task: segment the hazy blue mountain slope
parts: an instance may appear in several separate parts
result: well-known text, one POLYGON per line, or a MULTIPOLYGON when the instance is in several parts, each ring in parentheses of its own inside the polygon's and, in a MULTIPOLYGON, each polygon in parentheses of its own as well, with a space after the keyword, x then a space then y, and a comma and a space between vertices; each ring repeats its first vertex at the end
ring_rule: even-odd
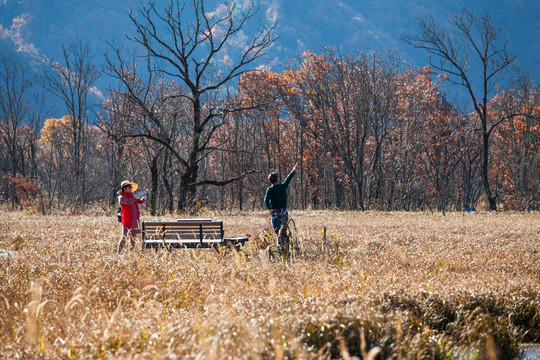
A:
MULTIPOLYGON (((327 46, 338 46, 348 51, 363 51, 391 49, 398 51, 418 66, 426 65, 427 58, 425 53, 410 48, 399 39, 402 33, 416 32, 415 18, 432 14, 441 23, 448 12, 457 11, 466 5, 478 10, 490 9, 497 18, 508 20, 507 32, 512 45, 520 55, 519 60, 523 68, 538 79, 540 63, 540 1, 511 0, 479 1, 453 0, 444 1, 424 0, 403 1, 397 0, 371 0, 367 1, 343 0, 268 0, 260 14, 263 21, 275 14, 278 19, 277 33, 280 37, 272 51, 279 61, 273 63, 287 64, 295 54, 308 50, 319 53, 327 46)), ((131 46, 124 37, 124 33, 131 33, 133 29, 127 15, 130 7, 137 8, 139 0, 95 0, 91 1, 43 0, 0 0, 0 51, 4 54, 16 54, 21 57, 35 58, 41 55, 57 58, 61 55, 61 45, 81 37, 90 43, 98 56, 107 50, 105 39, 114 39, 116 43, 131 46), (14 18, 17 25, 13 27, 14 18)), ((209 0, 206 9, 213 9, 220 1, 209 0)), ((157 7, 164 7, 168 0, 157 0, 157 7)))

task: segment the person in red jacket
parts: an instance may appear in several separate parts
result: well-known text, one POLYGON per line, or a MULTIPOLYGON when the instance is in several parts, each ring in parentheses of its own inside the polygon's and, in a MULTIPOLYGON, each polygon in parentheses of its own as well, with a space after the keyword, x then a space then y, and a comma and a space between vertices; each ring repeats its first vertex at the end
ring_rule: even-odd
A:
POLYGON ((118 198, 119 203, 122 209, 121 222, 123 229, 122 236, 118 245, 118 254, 121 253, 126 243, 126 237, 130 242, 130 250, 133 250, 135 246, 135 236, 141 233, 139 204, 146 202, 146 194, 139 198, 135 197, 134 192, 138 189, 138 184, 126 180, 121 183, 121 192, 118 198))

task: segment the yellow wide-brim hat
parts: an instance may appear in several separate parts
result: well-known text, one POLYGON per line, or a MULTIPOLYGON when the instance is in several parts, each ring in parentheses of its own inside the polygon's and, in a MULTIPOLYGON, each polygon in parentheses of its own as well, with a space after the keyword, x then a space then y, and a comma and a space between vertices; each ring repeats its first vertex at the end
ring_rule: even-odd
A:
POLYGON ((126 180, 122 182, 120 187, 122 190, 125 186, 130 185, 132 186, 132 192, 135 192, 137 190, 138 186, 138 184, 137 183, 126 180))

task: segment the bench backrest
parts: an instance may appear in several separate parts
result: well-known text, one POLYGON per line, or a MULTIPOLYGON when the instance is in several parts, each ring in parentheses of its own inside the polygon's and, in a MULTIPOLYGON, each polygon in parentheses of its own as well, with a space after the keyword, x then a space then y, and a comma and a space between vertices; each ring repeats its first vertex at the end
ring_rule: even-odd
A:
POLYGON ((197 240, 199 241, 223 239, 224 234, 222 221, 209 221, 205 220, 201 221, 196 220, 188 222, 188 221, 165 222, 159 221, 150 221, 142 222, 142 234, 143 240, 160 240, 164 239, 169 240, 197 240))
POLYGON ((205 218, 192 218, 190 219, 177 219, 177 222, 197 223, 200 222, 211 222, 212 220, 213 219, 205 218))

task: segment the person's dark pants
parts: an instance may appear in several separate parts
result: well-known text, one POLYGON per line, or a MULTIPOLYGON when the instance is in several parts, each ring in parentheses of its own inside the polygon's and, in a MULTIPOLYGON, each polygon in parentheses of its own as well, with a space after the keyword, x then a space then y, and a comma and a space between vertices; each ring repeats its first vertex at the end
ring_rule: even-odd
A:
POLYGON ((287 209, 277 209, 276 211, 272 213, 272 225, 274 230, 277 235, 282 225, 288 222, 288 213, 287 209))

